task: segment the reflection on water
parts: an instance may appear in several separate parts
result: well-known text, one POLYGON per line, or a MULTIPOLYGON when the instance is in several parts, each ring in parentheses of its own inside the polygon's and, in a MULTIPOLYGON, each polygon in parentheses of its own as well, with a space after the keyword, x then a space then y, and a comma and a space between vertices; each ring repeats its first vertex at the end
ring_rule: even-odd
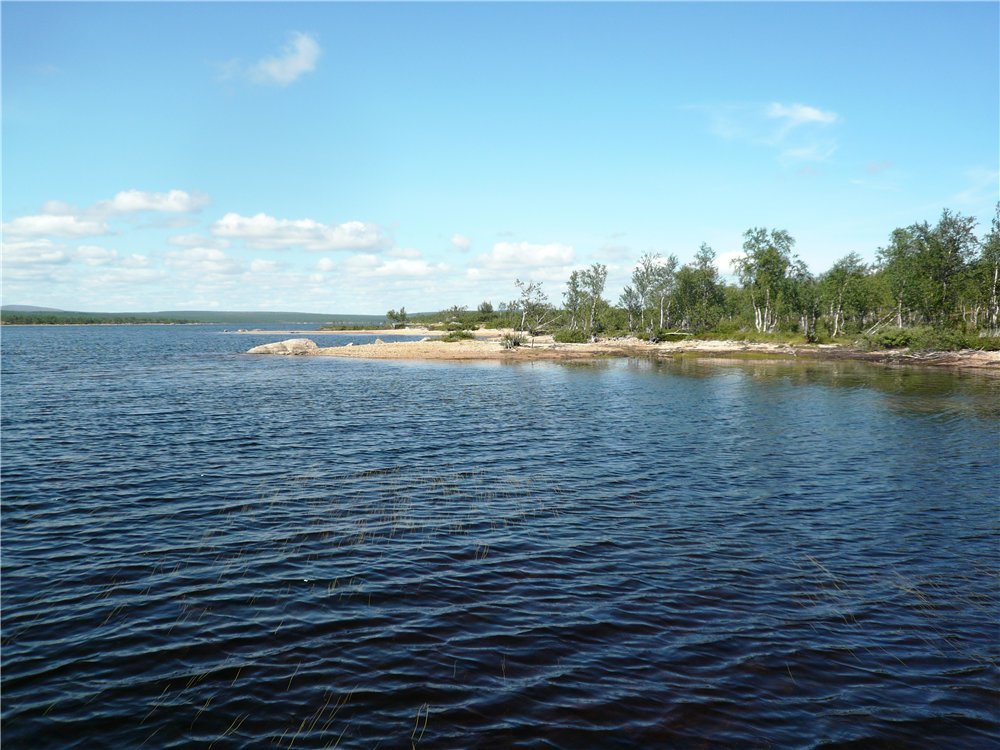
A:
POLYGON ((497 363, 370 362, 332 359, 243 357, 239 352, 270 339, 219 336, 201 328, 106 328, 3 332, 2 730, 5 747, 497 747, 691 747, 940 746, 979 748, 996 744, 998 687, 997 379, 932 370, 893 370, 856 363, 696 360, 497 363))

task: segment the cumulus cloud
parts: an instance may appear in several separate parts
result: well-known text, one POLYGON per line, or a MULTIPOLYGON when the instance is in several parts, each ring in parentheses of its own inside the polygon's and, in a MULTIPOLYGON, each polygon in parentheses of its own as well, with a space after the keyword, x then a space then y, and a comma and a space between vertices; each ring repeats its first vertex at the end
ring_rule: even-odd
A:
POLYGON ((213 238, 197 233, 176 235, 169 238, 168 242, 173 245, 183 247, 215 247, 219 249, 225 249, 230 245, 229 241, 219 238, 213 238))
POLYGON ((322 50, 313 35, 295 32, 290 35, 288 43, 284 46, 279 54, 264 58, 251 66, 248 71, 249 79, 256 83, 286 86, 292 83, 304 74, 314 71, 322 50))
POLYGON ((138 269, 150 267, 151 263, 150 259, 146 256, 133 253, 121 261, 121 265, 126 268, 138 269))
POLYGON ((501 242, 494 244, 492 251, 481 259, 487 266, 522 267, 526 268, 568 264, 574 260, 574 249, 570 246, 560 243, 538 244, 526 242, 501 242))
POLYGON ((202 193, 191 193, 181 190, 175 189, 164 192, 154 192, 131 189, 116 193, 111 199, 98 201, 91 206, 82 209, 60 200, 46 201, 42 207, 42 213, 51 216, 70 216, 93 219, 104 219, 114 215, 121 215, 145 212, 152 212, 174 214, 197 212, 209 203, 209 197, 202 193))
POLYGON ((316 264, 317 270, 324 272, 328 272, 332 271, 336 267, 336 263, 330 258, 325 257, 318 260, 316 264))
POLYGON ((277 261, 265 259, 255 259, 251 261, 250 270, 252 273, 265 274, 272 274, 280 270, 281 266, 277 261))
POLYGON ((99 236, 109 233, 105 223, 99 221, 87 220, 70 215, 44 215, 23 216, 2 224, 2 229, 5 236, 9 238, 56 237, 76 237, 99 236))
POLYGON ((413 248, 401 248, 397 247, 388 251, 388 255, 398 258, 408 258, 413 259, 422 257, 422 253, 418 250, 413 248))
POLYGON ((44 203, 40 214, 18 217, 2 224, 2 230, 6 238, 15 240, 47 237, 78 238, 102 236, 112 233, 107 222, 134 214, 160 213, 183 214, 197 211, 209 202, 207 196, 200 194, 191 194, 181 190, 172 190, 165 192, 151 192, 136 190, 126 190, 118 193, 109 200, 103 200, 82 209, 60 200, 51 200, 44 203))
POLYGON ((416 256, 411 255, 387 259, 383 259, 371 254, 359 254, 348 257, 344 262, 344 269, 347 276, 372 278, 377 277, 392 279, 414 278, 446 273, 451 269, 447 264, 429 262, 419 256, 418 251, 416 256))
POLYGON ((5 241, 2 246, 2 260, 5 271, 10 268, 17 267, 62 264, 70 260, 69 254, 62 248, 55 245, 49 240, 30 240, 28 241, 5 241))
POLYGON ((387 244, 387 238, 377 225, 358 221, 352 221, 336 225, 328 225, 309 219, 294 220, 280 219, 261 213, 248 217, 235 213, 228 213, 212 225, 211 232, 215 237, 244 240, 249 246, 260 249, 276 249, 298 247, 314 251, 365 249, 380 250, 387 244))
POLYGON ((133 189, 119 192, 109 201, 104 201, 97 204, 96 208, 105 210, 111 213, 131 213, 148 211, 170 213, 185 213, 196 212, 205 206, 209 201, 207 196, 198 193, 190 194, 182 190, 171 190, 167 192, 147 192, 133 189))
POLYGON ((166 277, 166 273, 160 269, 122 266, 102 269, 101 272, 90 275, 87 279, 87 285, 91 287, 123 287, 130 288, 140 284, 146 284, 162 280, 166 277))
POLYGON ((195 276, 227 276, 242 273, 244 269, 241 263, 218 248, 207 248, 195 247, 183 250, 168 251, 166 255, 166 262, 169 267, 183 273, 195 276))
POLYGON ((81 261, 87 265, 96 266, 106 265, 116 260, 118 256, 117 251, 91 245, 80 245, 76 251, 76 257, 81 261))
POLYGON ((454 248, 461 252, 466 252, 471 248, 472 240, 464 235, 455 233, 452 237, 450 241, 454 248))

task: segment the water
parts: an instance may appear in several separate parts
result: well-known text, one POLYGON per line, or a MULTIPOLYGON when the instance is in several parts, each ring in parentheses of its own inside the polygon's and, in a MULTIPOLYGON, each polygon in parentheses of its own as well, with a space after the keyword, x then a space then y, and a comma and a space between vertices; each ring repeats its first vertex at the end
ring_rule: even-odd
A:
POLYGON ((989 747, 999 745, 997 475, 1000 380, 988 377, 842 363, 612 361, 587 364, 425 363, 244 356, 242 350, 282 337, 223 335, 218 327, 7 328, 3 329, 2 726, 4 748, 137 747, 611 747, 989 747))

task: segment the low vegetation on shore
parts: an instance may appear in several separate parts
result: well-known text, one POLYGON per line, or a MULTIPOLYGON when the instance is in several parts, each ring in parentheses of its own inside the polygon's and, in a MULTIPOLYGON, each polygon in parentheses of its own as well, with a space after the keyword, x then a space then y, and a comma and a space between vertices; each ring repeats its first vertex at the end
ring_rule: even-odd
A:
POLYGON ((698 339, 793 344, 842 343, 869 350, 908 348, 916 351, 973 349, 1000 350, 1000 206, 988 232, 977 237, 975 219, 945 210, 935 225, 923 222, 894 230, 875 264, 865 264, 857 253, 846 254, 824 273, 816 275, 794 254, 795 240, 785 229, 750 228, 744 235, 742 255, 732 264, 738 283, 725 283, 716 267, 714 250, 704 243, 689 262, 681 264, 676 255, 643 254, 622 294, 614 301, 605 298, 607 267, 599 263, 571 273, 557 302, 551 301, 541 282, 516 280, 517 298, 496 305, 486 300, 474 310, 459 306, 433 314, 407 315, 405 308, 388 312, 386 328, 401 329, 414 324, 445 333, 448 341, 462 340, 461 330, 508 329, 530 335, 550 334, 559 343, 586 343, 602 338, 637 337, 652 342, 698 339))

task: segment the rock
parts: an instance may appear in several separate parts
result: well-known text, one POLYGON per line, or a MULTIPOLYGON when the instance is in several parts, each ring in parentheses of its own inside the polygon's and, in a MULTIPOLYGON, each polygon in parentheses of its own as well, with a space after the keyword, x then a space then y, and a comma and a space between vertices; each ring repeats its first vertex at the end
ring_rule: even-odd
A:
POLYGON ((312 340, 299 338, 301 339, 289 339, 284 341, 258 346, 248 350, 249 354, 302 355, 311 353, 319 347, 312 340))

